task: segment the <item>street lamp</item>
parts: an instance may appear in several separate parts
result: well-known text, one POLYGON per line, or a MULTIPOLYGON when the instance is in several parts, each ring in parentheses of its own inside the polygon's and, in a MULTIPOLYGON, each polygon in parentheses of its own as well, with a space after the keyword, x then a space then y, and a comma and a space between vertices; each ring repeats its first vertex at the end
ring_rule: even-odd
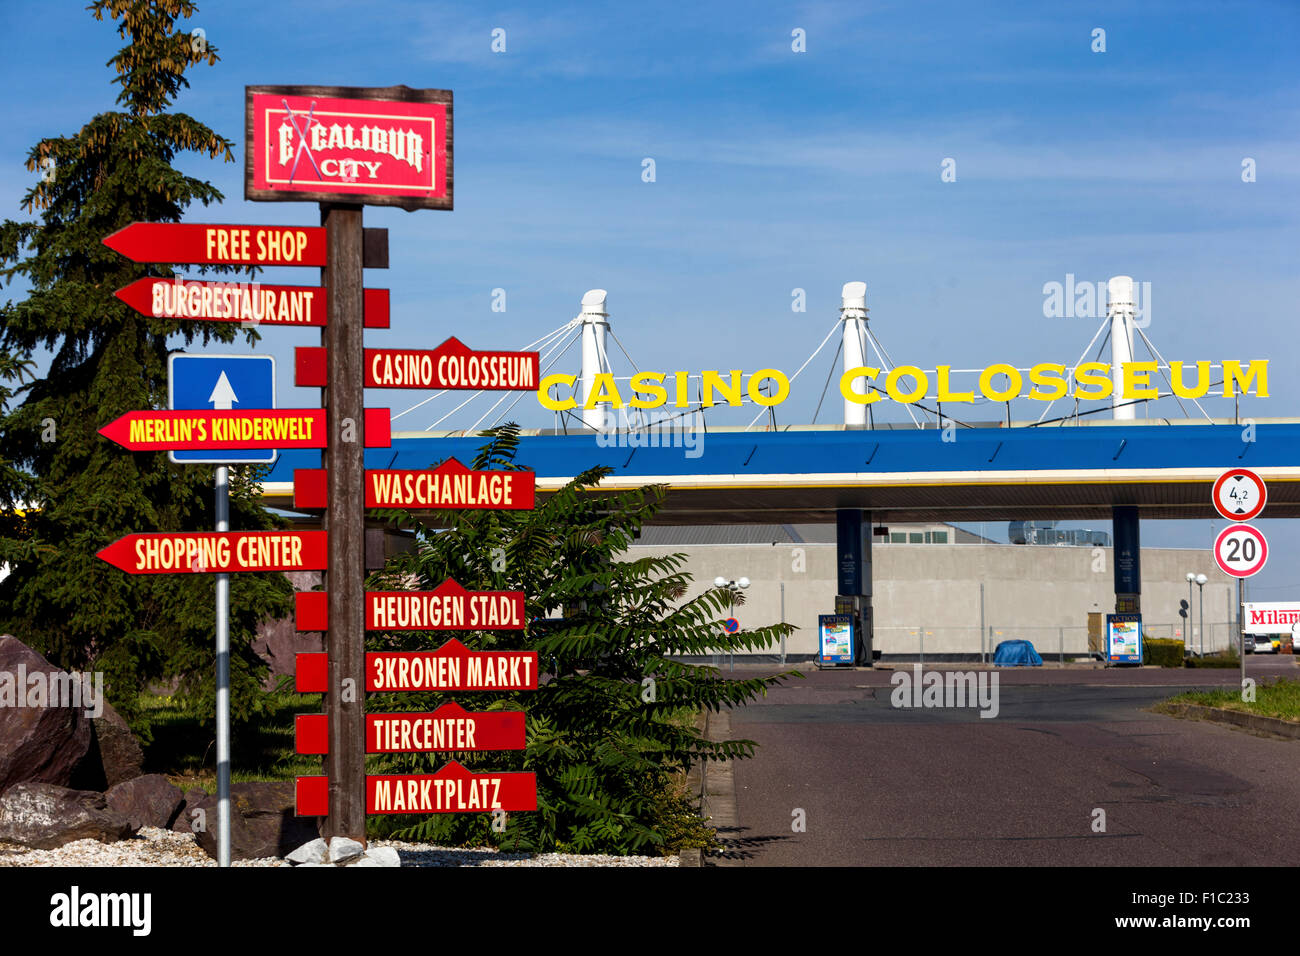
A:
POLYGON ((1201 657, 1204 657, 1204 616, 1203 593, 1203 587, 1208 580, 1206 574, 1196 574, 1195 581, 1198 587, 1198 592, 1200 609, 1199 611, 1201 634, 1201 657))
POLYGON ((1193 635, 1191 630, 1194 623, 1194 617, 1190 611, 1193 595, 1192 588, 1197 575, 1193 572, 1187 572, 1186 577, 1189 587, 1188 606, 1189 610, 1188 615, 1188 627, 1187 642, 1189 653, 1194 645, 1191 639, 1193 635))
MULTIPOLYGON (((751 582, 748 578, 743 576, 736 580, 729 580, 722 576, 717 576, 714 581, 715 588, 728 588, 729 598, 729 617, 734 617, 734 597, 737 589, 743 590, 748 588, 751 582)), ((731 670, 734 671, 734 651, 730 655, 730 662, 731 670)))

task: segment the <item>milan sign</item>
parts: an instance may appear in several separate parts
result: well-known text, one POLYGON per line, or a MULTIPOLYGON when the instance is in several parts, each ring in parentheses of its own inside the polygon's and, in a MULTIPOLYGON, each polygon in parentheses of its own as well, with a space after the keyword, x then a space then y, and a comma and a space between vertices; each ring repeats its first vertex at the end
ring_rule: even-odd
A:
POLYGON ((245 199, 260 201, 349 202, 372 205, 393 205, 408 209, 452 209, 452 91, 431 89, 300 86, 246 86, 246 138, 245 199))

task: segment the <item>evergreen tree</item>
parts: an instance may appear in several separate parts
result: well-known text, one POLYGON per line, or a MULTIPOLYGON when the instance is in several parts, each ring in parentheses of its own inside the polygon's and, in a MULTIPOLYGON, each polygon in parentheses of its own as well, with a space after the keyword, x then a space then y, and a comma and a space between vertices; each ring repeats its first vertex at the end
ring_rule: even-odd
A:
MULTIPOLYGON (((111 702, 144 731, 138 696, 152 683, 179 678, 181 692, 199 713, 211 714, 214 659, 214 580, 209 574, 129 576, 97 559, 96 552, 128 532, 212 529, 213 519, 212 467, 171 465, 165 453, 132 453, 96 434, 98 429, 130 410, 165 407, 168 350, 196 341, 234 341, 238 326, 141 316, 114 297, 114 291, 145 275, 172 277, 170 268, 135 264, 101 244, 104 237, 135 221, 176 222, 194 201, 206 205, 223 199, 216 187, 174 169, 174 159, 187 152, 233 163, 232 143, 188 115, 167 111, 193 66, 219 59, 204 37, 181 30, 176 22, 197 12, 187 0, 98 0, 88 8, 101 22, 108 14, 127 43, 108 63, 116 70, 120 111, 101 112, 72 136, 42 138, 29 152, 26 167, 42 177, 24 197, 23 207, 40 219, 0 225, 0 282, 25 284, 27 298, 0 307, 0 373, 12 381, 0 394, 0 509, 0 557, 12 570, 0 587, 0 625, 66 668, 103 671, 111 702), (46 375, 21 385, 13 381, 16 364, 32 359, 43 348, 51 355, 46 375), (2 402, 13 397, 22 403, 5 410, 2 402)), ((255 708, 265 667, 249 647, 259 619, 289 613, 291 588, 279 574, 231 576, 232 708, 237 718, 255 708)), ((238 530, 276 527, 276 520, 259 505, 253 469, 232 469, 231 527, 238 530)))
MULTIPOLYGON (((524 710, 527 715, 527 749, 521 753, 395 754, 369 758, 369 773, 432 773, 454 757, 472 771, 528 770, 537 773, 539 812, 510 814, 503 834, 492 831, 490 817, 479 813, 376 817, 374 832, 437 841, 500 843, 503 849, 627 853, 674 849, 691 828, 682 822, 693 808, 672 788, 672 776, 701 761, 752 756, 751 740, 709 741, 696 726, 697 713, 746 704, 785 676, 726 680, 713 667, 690 665, 670 658, 766 648, 795 629, 786 623, 729 634, 722 628, 733 598, 727 590, 713 587, 683 603, 691 581, 684 554, 618 560, 661 504, 663 486, 601 494, 598 484, 611 468, 586 470, 532 510, 458 510, 439 513, 443 531, 420 532, 416 550, 397 555, 367 585, 373 590, 432 589, 450 577, 469 590, 522 590, 526 597, 525 631, 377 633, 367 640, 370 651, 434 649, 453 635, 474 650, 533 650, 539 654, 540 687, 530 692, 371 695, 368 712, 429 712, 451 699, 469 710, 524 710)), ((517 427, 509 425, 483 433, 491 438, 471 467, 516 470, 517 427)), ((411 512, 385 508, 374 513, 404 528, 421 528, 411 512)))

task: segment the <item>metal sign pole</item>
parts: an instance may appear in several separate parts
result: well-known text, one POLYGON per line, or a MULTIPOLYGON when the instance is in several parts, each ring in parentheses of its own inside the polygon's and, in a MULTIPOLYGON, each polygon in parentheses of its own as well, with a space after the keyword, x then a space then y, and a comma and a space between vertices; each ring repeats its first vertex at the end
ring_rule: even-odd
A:
POLYGON ((1238 629, 1241 682, 1240 686, 1243 692, 1245 688, 1246 672, 1244 641, 1244 578, 1237 578, 1238 629))
MULTIPOLYGON (((217 731, 218 865, 225 868, 231 866, 231 814, 230 801, 231 779, 230 728, 230 652, 229 629, 229 574, 221 573, 216 575, 216 717, 217 731)), ((229 468, 223 465, 216 468, 215 483, 215 502, 216 532, 229 532, 229 494, 228 490, 229 468)))

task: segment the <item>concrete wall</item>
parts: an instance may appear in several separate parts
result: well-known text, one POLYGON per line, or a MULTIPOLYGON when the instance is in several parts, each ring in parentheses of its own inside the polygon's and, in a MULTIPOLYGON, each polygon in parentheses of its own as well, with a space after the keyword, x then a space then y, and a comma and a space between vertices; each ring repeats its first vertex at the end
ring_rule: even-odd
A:
MULTIPOLYGON (((925 654, 978 654, 981 649, 980 586, 984 586, 984 642, 1016 638, 1030 639, 1043 657, 1086 653, 1088 612, 1114 610, 1112 550, 1108 548, 959 544, 873 546, 875 647, 886 655, 918 653, 923 629, 925 654)), ((833 613, 836 590, 835 545, 822 544, 779 545, 704 545, 672 547, 633 546, 627 557, 680 552, 690 554, 687 569, 695 579, 687 598, 696 596, 719 575, 733 581, 745 575, 752 582, 735 614, 744 629, 778 623, 784 584, 784 620, 801 628, 787 642, 787 653, 803 655, 816 653, 817 614, 833 613)), ((1179 600, 1188 598, 1187 571, 1205 573, 1210 580, 1204 587, 1205 649, 1225 647, 1235 615, 1235 580, 1219 572, 1208 550, 1142 549, 1142 606, 1144 626, 1155 636, 1183 636, 1183 623, 1178 614, 1179 600)), ((1193 586, 1192 612, 1198 611, 1196 590, 1193 586)), ((1201 638, 1198 618, 1193 641, 1201 638)))

